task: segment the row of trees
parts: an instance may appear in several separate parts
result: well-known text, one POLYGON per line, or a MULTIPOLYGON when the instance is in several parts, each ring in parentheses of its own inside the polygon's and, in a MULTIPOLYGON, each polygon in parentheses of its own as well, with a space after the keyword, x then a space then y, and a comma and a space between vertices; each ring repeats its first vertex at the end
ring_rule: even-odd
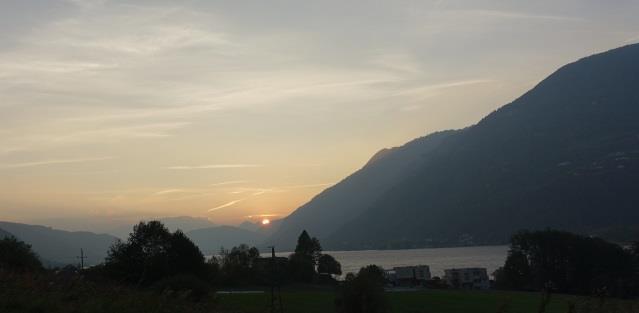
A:
MULTIPOLYGON (((135 226, 126 241, 117 241, 110 249, 104 263, 89 269, 85 272, 89 278, 107 279, 136 286, 145 287, 155 285, 168 278, 179 276, 206 282, 213 285, 250 285, 269 284, 273 280, 283 283, 288 281, 308 283, 322 281, 333 281, 333 275, 342 275, 341 266, 332 256, 322 253, 322 248, 318 239, 303 231, 299 237, 295 251, 287 258, 275 258, 275 277, 273 272, 274 268, 270 257, 262 258, 258 249, 243 244, 229 250, 222 248, 218 255, 206 260, 198 247, 181 231, 170 232, 160 221, 141 222, 135 226)), ((41 270, 42 266, 38 258, 28 245, 11 237, 0 240, 0 270, 15 272, 41 270)))
POLYGON ((592 294, 625 297, 635 296, 639 294, 639 244, 627 249, 618 245, 596 238, 586 237, 566 232, 553 230, 543 231, 523 231, 516 234, 512 237, 510 250, 504 266, 495 272, 495 284, 497 288, 504 289, 540 291, 540 290, 576 294, 592 294))
POLYGON ((116 280, 141 286, 148 286, 168 277, 183 275, 200 278, 217 285, 248 285, 269 284, 274 278, 280 282, 292 281, 309 283, 318 281, 319 278, 332 279, 333 275, 341 275, 341 265, 331 256, 323 253, 318 239, 311 236, 304 230, 298 238, 298 243, 294 253, 287 259, 277 258, 275 269, 277 277, 273 277, 273 261, 270 257, 262 258, 258 249, 244 244, 229 250, 222 248, 219 254, 206 261, 198 247, 179 230, 172 233, 161 223, 157 221, 150 222, 141 222, 135 226, 127 241, 119 241, 112 246, 104 264, 94 270, 116 280))

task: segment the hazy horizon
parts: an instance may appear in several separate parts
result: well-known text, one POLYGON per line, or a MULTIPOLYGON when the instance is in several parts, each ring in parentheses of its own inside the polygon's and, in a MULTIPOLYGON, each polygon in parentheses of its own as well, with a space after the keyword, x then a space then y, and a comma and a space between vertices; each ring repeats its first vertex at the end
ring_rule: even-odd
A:
POLYGON ((67 229, 107 227, 140 219, 170 216, 204 217, 218 224, 238 224, 242 221, 284 217, 322 191, 363 166, 374 153, 435 131, 470 126, 490 112, 520 96, 560 66, 586 56, 639 41, 639 23, 634 16, 639 4, 622 0, 613 7, 596 1, 505 3, 497 1, 394 1, 305 3, 280 1, 266 3, 73 0, 65 1, 4 1, 0 7, 0 220, 41 223, 67 229))

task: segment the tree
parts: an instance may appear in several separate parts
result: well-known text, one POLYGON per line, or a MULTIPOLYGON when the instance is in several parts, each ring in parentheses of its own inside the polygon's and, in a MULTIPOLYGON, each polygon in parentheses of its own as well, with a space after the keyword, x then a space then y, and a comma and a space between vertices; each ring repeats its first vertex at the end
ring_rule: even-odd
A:
POLYGON ((12 236, 0 239, 0 270, 17 271, 21 272, 28 271, 36 271, 42 269, 42 265, 36 254, 31 250, 31 246, 23 242, 16 239, 16 238, 12 236))
POLYGON ((241 244, 240 246, 234 247, 230 250, 221 249, 220 255, 221 271, 226 282, 231 284, 246 283, 253 282, 255 272, 254 267, 256 261, 260 256, 259 250, 254 247, 249 248, 249 246, 245 244, 241 244))
POLYGON ((531 275, 531 270, 526 255, 520 251, 514 250, 515 251, 510 251, 504 266, 498 269, 495 273, 495 281, 497 289, 524 290, 531 289, 533 279, 531 275))
POLYGON ((110 248, 105 264, 106 271, 114 277, 132 283, 136 283, 140 285, 146 285, 172 275, 183 274, 189 274, 200 277, 206 276, 207 270, 204 258, 198 247, 179 230, 172 234, 160 221, 151 221, 146 223, 142 222, 135 226, 126 242, 118 241, 110 248))
POLYGON ((298 253, 294 253, 289 256, 289 271, 293 279, 300 282, 312 282, 316 274, 313 261, 310 256, 298 253))
POLYGON ((379 313, 388 312, 388 303, 385 296, 384 285, 384 271, 379 267, 374 265, 370 265, 360 269, 357 275, 349 274, 342 287, 339 292, 336 302, 337 311, 341 313, 379 313))
POLYGON ((317 238, 311 238, 308 233, 304 230, 298 238, 298 242, 294 253, 289 256, 289 266, 291 274, 295 280, 305 282, 311 282, 315 275, 315 267, 321 255, 322 248, 317 238))
POLYGON ((322 274, 338 275, 342 275, 341 265, 335 258, 327 254, 323 254, 319 257, 317 271, 322 274))
POLYGON ((312 239, 308 234, 305 229, 299 236, 297 245, 295 249, 295 253, 311 257, 314 263, 316 265, 321 255, 322 248, 318 239, 314 237, 312 239))
POLYGON ((181 274, 187 274, 200 275, 203 273, 207 272, 207 268, 203 254, 200 250, 181 230, 176 230, 170 238, 170 245, 168 250, 167 250, 170 275, 181 274))

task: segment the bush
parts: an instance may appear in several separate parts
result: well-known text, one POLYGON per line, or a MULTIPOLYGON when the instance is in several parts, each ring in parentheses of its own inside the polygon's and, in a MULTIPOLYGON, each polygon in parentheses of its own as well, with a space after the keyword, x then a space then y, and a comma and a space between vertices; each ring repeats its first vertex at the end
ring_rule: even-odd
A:
POLYGON ((206 282, 192 275, 178 275, 174 276, 168 277, 159 281, 154 285, 154 289, 164 295, 197 301, 204 299, 210 293, 210 285, 206 282))
POLYGON ((384 285, 384 273, 382 269, 374 265, 370 265, 361 269, 357 275, 347 275, 346 280, 339 292, 336 302, 337 313, 381 313, 389 311, 387 300, 385 296, 384 285))
POLYGON ((330 255, 326 254, 322 254, 319 258, 318 263, 318 270, 317 268, 318 273, 334 275, 342 275, 341 265, 335 258, 330 255))

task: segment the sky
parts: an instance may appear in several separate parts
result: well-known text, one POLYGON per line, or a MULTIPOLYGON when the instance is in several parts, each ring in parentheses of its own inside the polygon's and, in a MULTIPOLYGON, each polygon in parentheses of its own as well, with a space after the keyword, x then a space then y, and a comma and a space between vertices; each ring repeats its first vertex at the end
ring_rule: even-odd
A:
POLYGON ((276 1, 220 1, 0 0, 0 220, 41 223, 74 230, 164 216, 196 216, 222 224, 282 218, 326 188, 360 168, 378 149, 395 146, 435 131, 469 126, 499 107, 518 97, 560 66, 582 57, 639 41, 638 1, 276 1))

